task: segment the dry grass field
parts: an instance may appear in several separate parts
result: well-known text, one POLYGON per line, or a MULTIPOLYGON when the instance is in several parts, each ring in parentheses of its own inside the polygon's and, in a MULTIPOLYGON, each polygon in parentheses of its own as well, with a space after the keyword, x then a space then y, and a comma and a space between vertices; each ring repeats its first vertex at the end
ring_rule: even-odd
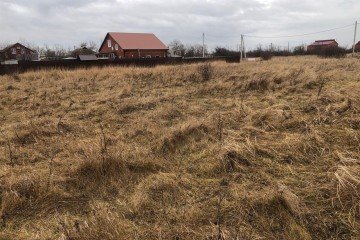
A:
POLYGON ((0 240, 27 239, 95 240, 100 239, 200 239, 229 240, 235 239, 360 239, 360 223, 360 63, 359 59, 321 59, 314 57, 274 58, 270 61, 235 64, 217 62, 207 65, 160 66, 153 68, 116 68, 40 71, 0 77, 0 240))

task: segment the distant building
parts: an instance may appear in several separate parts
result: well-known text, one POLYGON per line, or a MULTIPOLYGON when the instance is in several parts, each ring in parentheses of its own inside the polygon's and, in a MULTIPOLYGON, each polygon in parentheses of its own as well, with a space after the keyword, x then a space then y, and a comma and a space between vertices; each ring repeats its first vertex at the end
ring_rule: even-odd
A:
POLYGON ((98 60, 96 55, 94 54, 91 54, 87 55, 78 55, 77 59, 81 61, 96 61, 98 60))
POLYGON ((0 61, 19 60, 25 60, 27 61, 38 60, 38 56, 36 52, 36 51, 30 49, 19 43, 17 43, 7 47, 2 50, 0 50, 0 61))
POLYGON ((317 53, 325 48, 332 47, 338 47, 339 45, 336 41, 335 39, 330 39, 328 40, 318 40, 313 43, 307 47, 307 51, 310 53, 317 53))
POLYGON ((168 49, 154 34, 148 33, 120 33, 112 32, 107 34, 99 50, 98 58, 103 58, 154 58, 163 58, 167 57, 167 53, 168 49))
POLYGON ((85 46, 83 46, 77 49, 74 49, 71 53, 71 57, 75 57, 76 58, 80 55, 93 55, 97 53, 91 49, 90 49, 85 46))
POLYGON ((360 52, 360 40, 355 46, 355 50, 356 52, 360 52))

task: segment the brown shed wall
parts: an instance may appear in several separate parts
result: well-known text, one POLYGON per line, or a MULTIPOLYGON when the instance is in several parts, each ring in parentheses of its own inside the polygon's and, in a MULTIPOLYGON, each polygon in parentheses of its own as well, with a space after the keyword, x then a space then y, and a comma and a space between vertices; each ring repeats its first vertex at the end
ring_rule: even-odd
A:
POLYGON ((337 47, 338 45, 338 43, 334 42, 333 43, 325 45, 310 45, 307 47, 307 51, 310 53, 316 53, 320 51, 325 48, 332 47, 337 47))

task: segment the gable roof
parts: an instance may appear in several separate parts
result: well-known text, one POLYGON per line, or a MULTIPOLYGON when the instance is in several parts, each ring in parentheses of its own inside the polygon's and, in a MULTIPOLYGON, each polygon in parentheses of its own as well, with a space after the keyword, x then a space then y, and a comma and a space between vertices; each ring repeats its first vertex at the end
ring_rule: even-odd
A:
POLYGON ((35 52, 35 51, 31 49, 30 49, 22 44, 18 43, 16 43, 11 45, 10 45, 6 47, 2 50, 0 51, 5 51, 13 47, 18 44, 27 49, 33 52, 34 54, 35 52))
POLYGON ((166 50, 168 49, 165 44, 160 41, 154 34, 150 33, 127 33, 111 32, 107 34, 110 35, 122 49, 127 50, 135 50, 139 49, 140 50, 166 50))
POLYGON ((338 44, 337 43, 335 39, 331 39, 327 40, 318 40, 311 44, 310 46, 316 46, 329 45, 334 43, 338 44))

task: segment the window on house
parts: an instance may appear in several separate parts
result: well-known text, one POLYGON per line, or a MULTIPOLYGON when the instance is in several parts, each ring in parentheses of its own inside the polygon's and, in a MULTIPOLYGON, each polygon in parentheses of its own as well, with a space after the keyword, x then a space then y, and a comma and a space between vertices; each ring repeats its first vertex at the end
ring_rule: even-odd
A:
POLYGON ((106 41, 108 42, 108 46, 110 49, 111 45, 111 40, 106 41))
POLYGON ((115 50, 118 50, 118 44, 115 44, 115 50))
POLYGON ((11 50, 12 54, 16 54, 16 48, 12 48, 11 50))
POLYGON ((21 54, 25 54, 25 50, 23 49, 21 49, 21 54))

